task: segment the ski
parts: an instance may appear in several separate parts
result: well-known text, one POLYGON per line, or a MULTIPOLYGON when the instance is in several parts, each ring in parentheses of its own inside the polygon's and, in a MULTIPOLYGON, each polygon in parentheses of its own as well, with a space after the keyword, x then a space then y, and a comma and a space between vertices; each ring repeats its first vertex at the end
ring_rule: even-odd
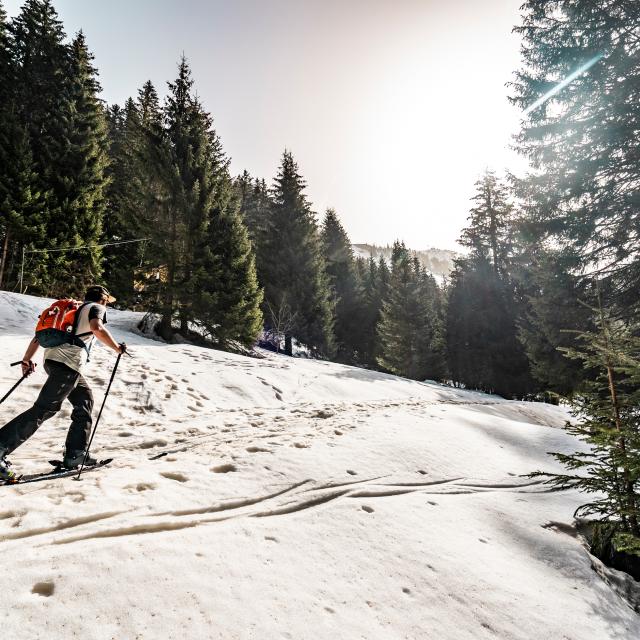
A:
MULTIPOLYGON (((1 482, 0 486, 13 486, 21 484, 62 478, 77 475, 79 469, 67 469, 63 467, 61 461, 53 460, 49 461, 55 468, 51 471, 43 473, 24 475, 19 477, 17 481, 13 482, 1 482)), ((82 473, 84 474, 98 469, 107 465, 113 461, 113 458, 102 460, 94 465, 85 467, 82 473)))

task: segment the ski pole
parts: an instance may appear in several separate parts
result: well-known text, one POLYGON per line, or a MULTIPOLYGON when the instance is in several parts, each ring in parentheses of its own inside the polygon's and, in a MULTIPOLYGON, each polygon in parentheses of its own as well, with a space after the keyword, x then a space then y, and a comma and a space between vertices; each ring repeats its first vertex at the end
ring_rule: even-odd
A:
POLYGON ((113 381, 123 352, 119 353, 110 378, 109 383, 104 396, 103 401, 92 432, 87 446, 83 460, 77 475, 74 479, 76 480, 80 480, 80 476, 84 468, 87 459, 89 455, 90 448, 101 416, 113 381))
MULTIPOLYGON (((24 374, 11 388, 0 400, 0 404, 6 400, 12 393, 28 376, 28 374, 24 374)), ((23 363, 19 361, 10 364, 11 367, 16 366, 23 363)))

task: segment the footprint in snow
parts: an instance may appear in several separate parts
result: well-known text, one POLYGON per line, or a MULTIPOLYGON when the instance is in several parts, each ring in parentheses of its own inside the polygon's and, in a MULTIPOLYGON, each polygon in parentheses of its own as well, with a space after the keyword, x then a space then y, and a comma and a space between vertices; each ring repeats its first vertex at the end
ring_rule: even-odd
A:
POLYGON ((155 439, 153 440, 145 441, 139 445, 139 448, 144 449, 148 449, 153 448, 158 446, 162 447, 167 445, 169 443, 163 439, 155 439))
POLYGON ((32 593, 45 597, 49 597, 53 595, 55 590, 55 585, 53 581, 44 581, 35 583, 32 588, 32 593))
POLYGON ((183 474, 178 472, 160 472, 160 475, 168 479, 171 479, 182 483, 186 482, 190 479, 183 474))
POLYGON ((130 492, 136 491, 141 492, 149 490, 154 490, 157 486, 153 483, 146 483, 142 482, 140 483, 125 485, 124 489, 130 492))
POLYGON ((215 473, 224 473, 235 472, 237 471, 237 467, 235 465, 231 464, 222 464, 224 465, 219 465, 211 468, 211 471, 215 473))

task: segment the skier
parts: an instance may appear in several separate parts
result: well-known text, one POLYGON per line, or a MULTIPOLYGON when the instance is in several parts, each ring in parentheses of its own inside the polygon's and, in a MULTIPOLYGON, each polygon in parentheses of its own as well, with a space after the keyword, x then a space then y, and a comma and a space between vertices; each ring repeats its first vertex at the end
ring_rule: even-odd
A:
MULTIPOLYGON (((81 371, 88 359, 90 349, 95 338, 117 353, 126 353, 126 344, 116 342, 111 334, 104 326, 106 322, 106 305, 115 301, 106 288, 101 286, 91 286, 86 293, 84 302, 77 312, 75 338, 72 342, 44 349, 44 368, 48 376, 34 405, 26 411, 13 419, 0 429, 0 479, 11 482, 16 480, 16 474, 9 468, 11 464, 5 457, 31 437, 44 421, 52 417, 59 411, 64 400, 68 399, 73 406, 71 425, 67 434, 63 464, 68 469, 78 468, 84 458, 92 421, 93 395, 81 371)), ((40 347, 37 338, 33 338, 29 343, 21 363, 23 375, 28 376, 35 371, 36 365, 32 359, 40 347)), ((88 457, 85 465, 93 465, 97 462, 95 458, 88 457)))

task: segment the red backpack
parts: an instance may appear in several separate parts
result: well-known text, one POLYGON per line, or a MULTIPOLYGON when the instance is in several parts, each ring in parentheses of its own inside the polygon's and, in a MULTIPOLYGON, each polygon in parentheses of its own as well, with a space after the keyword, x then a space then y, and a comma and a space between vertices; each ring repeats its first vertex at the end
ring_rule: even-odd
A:
POLYGON ((63 344, 72 344, 86 349, 86 343, 80 339, 82 336, 91 335, 92 331, 81 334, 76 334, 80 310, 87 304, 73 299, 62 299, 55 302, 41 313, 35 331, 35 338, 42 347, 46 348, 59 346, 63 344))

